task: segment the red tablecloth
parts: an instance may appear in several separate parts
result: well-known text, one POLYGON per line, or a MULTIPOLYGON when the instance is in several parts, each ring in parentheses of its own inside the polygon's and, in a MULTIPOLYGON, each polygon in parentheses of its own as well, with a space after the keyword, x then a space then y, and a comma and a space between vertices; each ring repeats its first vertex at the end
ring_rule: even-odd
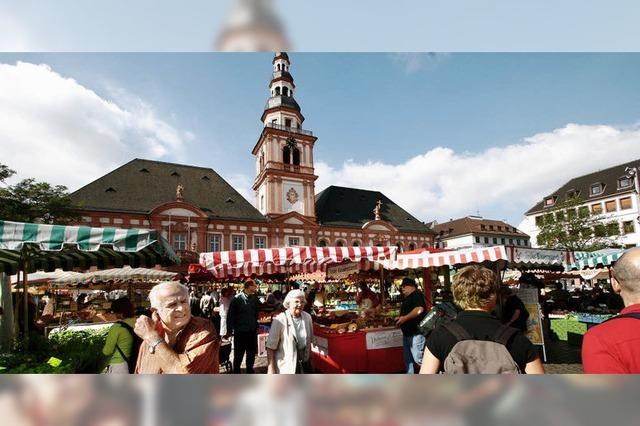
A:
POLYGON ((312 364, 317 371, 324 373, 402 373, 405 369, 401 342, 398 338, 399 330, 395 329, 383 329, 372 331, 359 331, 341 334, 333 333, 327 333, 320 327, 314 325, 314 334, 315 340, 312 353, 312 364), (373 344, 370 337, 370 346, 376 347, 380 346, 397 345, 390 347, 382 347, 378 349, 367 349, 367 333, 373 333, 377 336, 391 337, 391 339, 378 340, 373 344))

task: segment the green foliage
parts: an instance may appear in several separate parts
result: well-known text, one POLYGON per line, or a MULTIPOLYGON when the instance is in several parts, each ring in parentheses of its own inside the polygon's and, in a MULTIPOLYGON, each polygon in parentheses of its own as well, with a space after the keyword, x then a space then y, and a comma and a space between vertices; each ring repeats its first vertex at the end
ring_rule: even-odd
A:
POLYGON ((23 373, 45 373, 49 374, 68 373, 98 373, 101 369, 102 349, 106 340, 108 328, 99 331, 87 330, 76 331, 68 330, 53 334, 49 340, 37 334, 30 335, 28 349, 24 347, 24 342, 17 343, 11 354, 1 355, 0 360, 0 373, 14 374, 23 373))
MULTIPOLYGON (((19 221, 24 222, 63 223, 78 219, 79 215, 74 210, 74 206, 65 186, 59 185, 53 186, 45 182, 39 182, 32 178, 28 178, 4 188, 0 186, 0 219, 19 221)), ((4 165, 0 164, 0 182, 16 173, 4 165)))
POLYGON ((617 222, 613 221, 609 222, 603 221, 602 216, 589 213, 588 208, 581 205, 585 202, 577 196, 557 203, 554 207, 547 210, 543 220, 536 220, 540 232, 537 238, 538 244, 544 248, 555 249, 564 249, 574 251, 592 251, 616 245, 616 236, 620 234, 617 222))

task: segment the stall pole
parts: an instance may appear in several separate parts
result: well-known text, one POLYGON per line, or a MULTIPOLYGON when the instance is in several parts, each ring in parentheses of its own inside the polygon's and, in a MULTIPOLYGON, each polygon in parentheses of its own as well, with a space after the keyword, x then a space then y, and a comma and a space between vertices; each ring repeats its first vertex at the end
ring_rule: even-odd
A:
POLYGON ((433 301, 433 286, 431 274, 431 268, 422 268, 423 278, 423 287, 426 306, 427 312, 431 309, 433 301))
POLYGON ((385 305, 385 288, 384 273, 384 269, 382 266, 380 269, 380 301, 381 301, 380 305, 383 306, 385 305))
POLYGON ((23 337, 25 344, 25 348, 29 347, 28 346, 29 317, 28 312, 28 275, 26 272, 26 261, 23 260, 22 266, 23 290, 23 333, 24 333, 23 337))
POLYGON ((447 291, 451 291, 451 282, 450 267, 447 265, 440 267, 441 274, 442 272, 444 279, 444 286, 447 291))

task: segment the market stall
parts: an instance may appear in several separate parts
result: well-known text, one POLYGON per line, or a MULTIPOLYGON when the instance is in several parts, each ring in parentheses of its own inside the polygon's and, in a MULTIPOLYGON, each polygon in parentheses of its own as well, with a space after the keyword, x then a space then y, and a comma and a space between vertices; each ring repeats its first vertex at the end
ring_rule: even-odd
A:
MULTIPOLYGON (((312 345, 312 364, 317 371, 330 373, 383 372, 397 372, 403 370, 401 332, 393 326, 395 319, 390 317, 396 313, 389 310, 380 310, 374 315, 364 315, 341 299, 335 299, 321 310, 314 311, 314 341, 312 345)), ((282 273, 288 278, 295 274, 325 273, 329 272, 329 279, 340 283, 344 287, 346 276, 374 270, 368 277, 378 283, 383 260, 395 259, 397 249, 393 247, 288 247, 273 249, 263 249, 229 252, 201 253, 200 265, 218 279, 249 277, 267 277, 282 273)), ((342 287, 336 294, 348 294, 342 287)))
POLYGON ((143 229, 95 228, 84 226, 70 226, 13 222, 0 220, 0 272, 12 275, 17 273, 21 274, 23 306, 22 312, 24 336, 28 336, 29 320, 28 273, 39 271, 53 271, 57 269, 68 271, 79 270, 87 270, 91 268, 103 269, 128 265, 135 267, 154 267, 158 265, 167 266, 181 262, 166 241, 155 230, 143 229))

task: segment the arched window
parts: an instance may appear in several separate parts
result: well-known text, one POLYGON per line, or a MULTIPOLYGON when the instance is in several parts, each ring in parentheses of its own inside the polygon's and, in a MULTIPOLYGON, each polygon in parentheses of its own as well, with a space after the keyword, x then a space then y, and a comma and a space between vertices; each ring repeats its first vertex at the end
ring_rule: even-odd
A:
POLYGON ((260 170, 262 171, 264 168, 264 154, 263 152, 260 156, 260 170))
POLYGON ((321 239, 320 241, 319 239, 318 246, 321 247, 326 247, 327 245, 327 241, 325 239, 321 239))
POLYGON ((287 87, 283 87, 283 96, 289 96, 289 89, 287 87))
POLYGON ((344 245, 344 241, 342 240, 337 240, 336 243, 336 247, 343 247, 344 245))
POLYGON ((283 148, 283 163, 286 164, 290 164, 291 162, 291 151, 288 145, 283 148))
POLYGON ((293 148, 293 164, 298 166, 299 164, 300 166, 300 152, 298 148, 293 148))
POLYGON ((277 67, 278 71, 281 71, 281 64, 278 64, 277 67))
POLYGON ((276 96, 279 96, 280 94, 280 87, 276 87, 275 92, 276 92, 276 96))
POLYGON ((397 242, 399 243, 396 243, 396 247, 398 248, 398 252, 401 253, 403 252, 403 244, 401 242, 397 242))
POLYGON ((353 248, 354 247, 358 247, 360 246, 360 242, 356 240, 355 239, 352 243, 353 248))
POLYGON ((415 243, 410 243, 409 246, 409 250, 411 251, 416 249, 416 247, 415 243))

